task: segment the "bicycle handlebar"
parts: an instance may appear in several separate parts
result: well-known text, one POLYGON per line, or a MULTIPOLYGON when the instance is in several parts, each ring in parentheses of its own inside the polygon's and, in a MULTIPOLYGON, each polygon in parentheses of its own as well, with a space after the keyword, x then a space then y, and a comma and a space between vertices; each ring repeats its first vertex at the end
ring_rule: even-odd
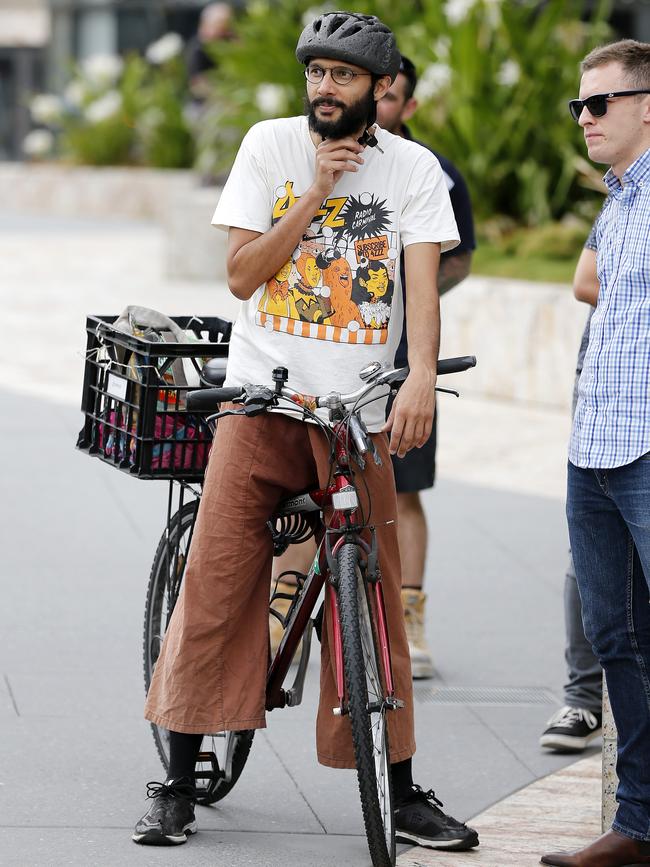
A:
MULTIPOLYGON (((298 393, 291 389, 284 387, 280 395, 265 386, 246 386, 209 388, 188 392, 187 399, 187 409, 191 411, 216 413, 221 402, 237 401, 246 394, 257 411, 261 411, 275 399, 280 396, 290 399, 298 393)), ((409 367, 394 369, 392 368, 378 374, 356 391, 348 395, 337 395, 343 405, 353 404, 362 396, 374 387, 385 385, 397 388, 404 382, 409 373, 409 367)), ((476 356, 465 356, 438 360, 437 371, 439 375, 461 372, 474 367, 476 363, 476 356)), ((328 395, 315 398, 316 405, 322 407, 327 405, 328 395)))
POLYGON ((442 375, 460 372, 467 370, 476 366, 477 360, 475 356, 463 356, 444 359, 439 359, 437 363, 437 371, 438 375, 442 375))
POLYGON ((233 387, 220 387, 206 388, 199 390, 189 392, 187 396, 187 408, 193 411, 215 412, 217 403, 233 401, 242 396, 242 386, 235 386, 233 387))

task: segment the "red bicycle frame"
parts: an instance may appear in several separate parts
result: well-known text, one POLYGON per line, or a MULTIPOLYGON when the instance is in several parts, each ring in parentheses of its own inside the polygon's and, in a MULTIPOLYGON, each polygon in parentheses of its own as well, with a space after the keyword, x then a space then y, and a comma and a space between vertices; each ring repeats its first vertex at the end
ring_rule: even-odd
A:
MULTIPOLYGON (((278 650, 269 667, 266 690, 266 709, 270 711, 275 708, 293 704, 291 693, 282 687, 299 643, 315 607, 326 578, 331 574, 328 559, 328 532, 338 536, 330 552, 333 559, 343 543, 351 542, 363 550, 367 557, 372 548, 363 538, 358 507, 344 509, 334 508, 328 525, 309 573, 278 650)), ((310 491, 307 496, 322 510, 332 509, 334 495, 348 489, 354 489, 349 475, 350 469, 345 441, 347 432, 344 424, 339 423, 334 427, 335 441, 335 466, 334 479, 326 488, 310 491)), ((370 581, 379 648, 383 668, 387 698, 395 697, 384 598, 380 574, 376 573, 370 581)), ((339 706, 334 712, 344 713, 345 680, 340 620, 335 581, 327 580, 326 601, 332 626, 335 676, 339 706)), ((375 529, 370 527, 369 532, 374 537, 375 529)))

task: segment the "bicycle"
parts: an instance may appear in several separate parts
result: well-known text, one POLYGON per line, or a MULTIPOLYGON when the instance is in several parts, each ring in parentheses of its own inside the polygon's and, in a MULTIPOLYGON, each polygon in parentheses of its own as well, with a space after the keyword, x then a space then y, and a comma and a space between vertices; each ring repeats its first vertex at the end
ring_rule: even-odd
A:
MULTIPOLYGON (((408 374, 408 369, 386 368, 375 362, 359 372, 364 385, 349 395, 304 396, 287 386, 287 368, 273 370, 273 386, 248 385, 243 388, 211 387, 223 381, 224 359, 215 359, 204 367, 201 379, 209 387, 187 394, 187 409, 195 414, 205 414, 212 429, 221 416, 236 414, 251 416, 277 408, 281 402, 301 416, 320 425, 330 440, 332 468, 328 485, 284 499, 268 523, 276 557, 291 544, 305 541, 317 532, 322 539, 307 575, 296 574, 297 587, 284 622, 284 635, 267 671, 266 710, 301 704, 313 630, 319 631, 323 605, 328 605, 332 624, 338 704, 333 713, 350 717, 361 806, 373 867, 394 865, 396 854, 387 724, 387 715, 403 705, 394 689, 376 530, 361 513, 352 464, 363 468, 367 459, 381 461, 358 411, 368 402, 386 395, 386 387, 395 393, 408 374), (285 688, 284 683, 301 640, 302 646, 293 683, 285 688), (317 408, 329 410, 329 424, 316 415, 317 408), (313 615, 324 586, 326 596, 317 616, 313 615), (231 402, 233 407, 220 410, 222 402, 231 402), (384 388, 380 396, 370 397, 373 391, 384 388)), ((170 483, 167 526, 156 550, 147 593, 144 635, 144 671, 147 690, 181 586, 201 490, 177 479, 170 483), (173 515, 174 485, 179 487, 177 509, 173 515), (190 502, 183 501, 188 490, 195 498, 190 502)), ((254 730, 206 734, 196 767, 197 803, 213 804, 231 792, 243 770, 252 746, 254 730)), ((476 364, 474 356, 438 361, 438 374, 464 371, 476 364)), ((166 770, 169 763, 168 733, 152 723, 155 742, 166 770)), ((436 390, 457 395, 455 391, 437 386, 436 390)))

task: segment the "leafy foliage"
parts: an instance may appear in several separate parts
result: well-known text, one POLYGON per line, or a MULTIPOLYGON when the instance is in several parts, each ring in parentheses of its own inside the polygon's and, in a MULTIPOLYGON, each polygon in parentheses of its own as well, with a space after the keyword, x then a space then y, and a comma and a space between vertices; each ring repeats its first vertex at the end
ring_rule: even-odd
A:
MULTIPOLYGON (((452 159, 466 176, 479 218, 506 215, 521 223, 539 224, 579 207, 582 201, 597 206, 600 172, 585 161, 582 135, 567 113, 566 101, 577 93, 579 61, 593 46, 606 40, 610 0, 599 0, 590 7, 580 0, 419 0, 412 4, 398 4, 391 0, 358 0, 354 10, 376 14, 396 31, 400 48, 414 61, 421 75, 417 96, 421 104, 412 122, 413 132, 452 159)), ((200 167, 222 175, 228 168, 245 131, 261 118, 302 112, 305 79, 293 53, 302 26, 326 7, 308 9, 298 0, 253 0, 237 23, 237 39, 214 48, 219 67, 212 77, 213 95, 204 117, 198 143, 200 167), (260 83, 277 99, 261 99, 260 83)))
POLYGON ((32 114, 36 122, 55 131, 59 153, 70 161, 90 165, 147 165, 162 168, 189 168, 194 162, 194 142, 184 111, 187 92, 185 63, 179 53, 183 43, 173 34, 169 34, 149 49, 162 44, 162 51, 153 52, 151 62, 135 53, 124 60, 116 56, 94 56, 75 66, 62 99, 48 95, 35 96, 32 105, 32 114))

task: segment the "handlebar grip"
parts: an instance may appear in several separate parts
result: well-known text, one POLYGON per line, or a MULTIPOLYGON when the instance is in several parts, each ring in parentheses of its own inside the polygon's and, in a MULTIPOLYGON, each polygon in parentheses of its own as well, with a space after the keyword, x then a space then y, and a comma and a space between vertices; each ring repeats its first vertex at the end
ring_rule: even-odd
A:
POLYGON ((437 365, 437 373, 440 375, 461 372, 476 366, 477 361, 475 356, 464 356, 444 359, 439 359, 437 365))
POLYGON ((211 412, 218 412, 220 402, 232 401, 242 396, 244 390, 239 386, 235 387, 231 387, 209 388, 188 392, 187 399, 187 409, 192 411, 211 412))

